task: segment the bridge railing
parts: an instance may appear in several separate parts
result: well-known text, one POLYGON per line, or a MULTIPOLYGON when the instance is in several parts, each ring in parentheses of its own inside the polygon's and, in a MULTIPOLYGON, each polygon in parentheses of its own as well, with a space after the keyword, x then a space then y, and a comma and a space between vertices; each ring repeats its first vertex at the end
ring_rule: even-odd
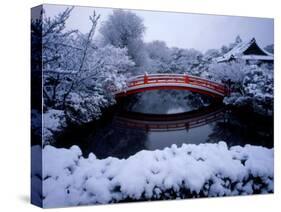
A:
POLYGON ((178 84, 180 83, 193 85, 208 88, 216 91, 222 94, 227 94, 227 90, 226 86, 220 83, 211 81, 206 79, 203 79, 199 77, 187 75, 179 74, 151 74, 149 75, 140 75, 129 79, 128 82, 128 88, 132 87, 139 86, 147 84, 153 84, 170 83, 174 84, 172 83, 178 84))

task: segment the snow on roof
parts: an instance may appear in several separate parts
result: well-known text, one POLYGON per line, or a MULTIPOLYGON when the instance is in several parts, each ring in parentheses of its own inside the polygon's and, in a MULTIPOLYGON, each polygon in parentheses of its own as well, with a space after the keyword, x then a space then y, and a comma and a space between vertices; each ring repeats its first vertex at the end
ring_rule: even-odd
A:
POLYGON ((256 41, 255 38, 252 38, 252 39, 246 42, 242 42, 237 45, 232 49, 228 52, 222 56, 214 59, 217 62, 221 62, 226 61, 232 58, 238 58, 245 59, 250 60, 248 59, 257 60, 273 60, 273 54, 272 54, 268 52, 264 49, 259 46, 256 41), (243 55, 243 51, 244 53, 254 42, 258 47, 265 55, 253 55, 255 54, 249 55, 243 55))

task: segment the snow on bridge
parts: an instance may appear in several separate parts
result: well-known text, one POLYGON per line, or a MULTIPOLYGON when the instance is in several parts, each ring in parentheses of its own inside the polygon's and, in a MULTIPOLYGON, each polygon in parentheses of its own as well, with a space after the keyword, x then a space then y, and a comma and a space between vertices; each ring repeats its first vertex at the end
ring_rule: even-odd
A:
POLYGON ((166 90, 172 89, 179 90, 186 90, 207 95, 214 97, 219 97, 221 98, 228 95, 228 91, 227 87, 223 84, 209 80, 199 77, 183 74, 145 74, 130 78, 127 82, 127 87, 126 89, 115 92, 115 94, 117 97, 130 95, 131 94, 142 92, 150 90, 161 90, 159 89, 166 90))

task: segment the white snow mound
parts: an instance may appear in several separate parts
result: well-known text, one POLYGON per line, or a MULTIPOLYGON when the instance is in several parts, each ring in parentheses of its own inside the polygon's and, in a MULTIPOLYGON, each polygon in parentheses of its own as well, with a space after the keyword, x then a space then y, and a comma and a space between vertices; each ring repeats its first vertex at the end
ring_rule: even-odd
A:
MULTIPOLYGON (((199 145, 185 144, 180 147, 173 145, 169 148, 163 150, 149 151, 142 151, 126 159, 120 159, 109 157, 105 159, 98 159, 91 153, 88 158, 82 158, 80 149, 75 146, 70 149, 60 149, 50 146, 46 146, 43 150, 43 199, 44 207, 50 207, 109 203, 132 200, 145 200, 168 199, 194 197, 221 196, 251 194, 256 193, 273 193, 273 181, 274 169, 273 160, 274 158, 273 149, 248 145, 244 147, 237 146, 228 148, 225 142, 220 142, 216 144, 201 144, 199 145)), ((35 177, 39 174, 31 176, 35 177)))

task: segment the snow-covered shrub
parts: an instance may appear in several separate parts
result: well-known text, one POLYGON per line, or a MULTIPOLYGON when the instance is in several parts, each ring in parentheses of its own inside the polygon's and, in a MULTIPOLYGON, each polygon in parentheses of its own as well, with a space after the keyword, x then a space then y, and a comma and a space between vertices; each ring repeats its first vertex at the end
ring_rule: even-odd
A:
POLYGON ((257 112, 259 112, 267 114, 272 114, 273 110, 273 98, 274 100, 273 91, 273 70, 265 67, 251 66, 250 66, 243 81, 243 87, 245 95, 251 98, 253 107, 257 112))
POLYGON ((244 106, 251 105, 252 100, 249 96, 245 96, 238 92, 232 92, 230 95, 230 96, 225 97, 223 100, 224 104, 228 105, 239 106, 244 106))
POLYGON ((209 65, 208 70, 208 77, 213 79, 224 83, 231 88, 231 92, 230 96, 224 98, 224 103, 228 105, 243 106, 248 106, 252 107, 255 111, 264 114, 272 114, 273 106, 273 71, 271 67, 266 65, 256 66, 258 65, 248 65, 242 61, 234 61, 227 63, 214 63, 209 65))
POLYGON ((104 108, 114 103, 114 99, 112 98, 106 98, 106 95, 102 94, 94 93, 93 94, 80 92, 73 92, 71 93, 70 93, 66 101, 66 107, 65 109, 66 115, 70 122, 78 124, 91 122, 92 121, 99 118, 101 116, 102 108, 104 108))
POLYGON ((43 144, 48 144, 54 142, 54 134, 59 132, 63 130, 64 127, 66 127, 66 121, 64 111, 51 109, 49 110, 43 114, 42 120, 43 130, 43 144))
POLYGON ((273 93, 273 70, 263 66, 249 65, 244 67, 244 71, 245 71, 242 83, 241 92, 232 92, 230 96, 224 98, 224 103, 231 105, 239 106, 244 105, 250 106, 257 112, 267 115, 272 115, 273 109, 273 102, 274 98, 273 93))
MULTIPOLYGON (((80 149, 74 146, 70 149, 57 149, 51 146, 46 146, 43 150, 43 203, 45 207, 67 206, 87 204, 95 204, 119 202, 131 200, 132 201, 201 197, 226 196, 265 193, 272 193, 274 182, 274 167, 273 160, 274 156, 273 149, 248 145, 244 147, 238 146, 228 148, 225 142, 220 142, 216 144, 184 145, 180 147, 172 146, 163 150, 147 151, 142 151, 126 159, 119 159, 110 157, 101 160, 97 159, 95 155, 90 154, 88 158, 83 158, 80 149)), ((38 177, 35 173, 31 173, 33 179, 38 177)))

